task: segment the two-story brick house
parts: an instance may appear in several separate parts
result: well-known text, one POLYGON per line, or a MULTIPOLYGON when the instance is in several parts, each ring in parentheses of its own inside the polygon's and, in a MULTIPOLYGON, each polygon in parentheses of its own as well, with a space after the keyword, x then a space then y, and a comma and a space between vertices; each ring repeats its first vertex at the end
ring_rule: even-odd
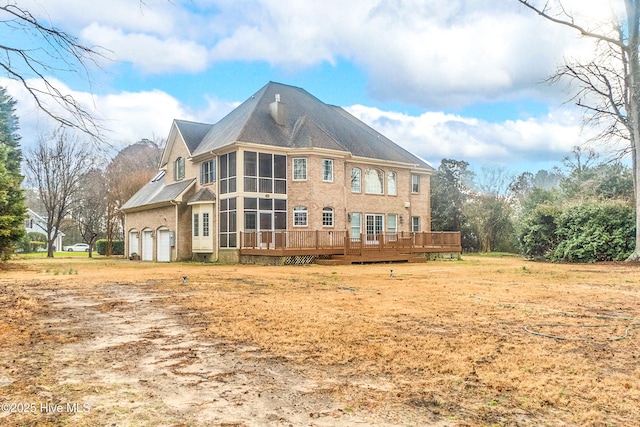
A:
MULTIPOLYGON (((172 125, 158 174, 124 205, 127 254, 140 254, 143 260, 170 261, 188 259, 239 261, 243 236, 302 231, 341 232, 351 236, 430 231, 430 178, 432 167, 340 108, 325 104, 301 88, 270 82, 216 124, 206 124, 175 120, 172 125)), ((272 242, 261 237, 253 246, 268 245, 272 242)))

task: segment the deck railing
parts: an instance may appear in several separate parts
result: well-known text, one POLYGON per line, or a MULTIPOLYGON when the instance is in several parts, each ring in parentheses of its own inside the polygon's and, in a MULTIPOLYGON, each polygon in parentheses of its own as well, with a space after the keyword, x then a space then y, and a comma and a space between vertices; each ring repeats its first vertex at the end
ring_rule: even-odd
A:
POLYGON ((307 254, 311 255, 324 254, 363 255, 370 252, 392 252, 403 253, 426 252, 450 252, 461 251, 460 232, 422 232, 414 233, 408 232, 369 234, 361 234, 357 236, 350 236, 347 231, 319 231, 280 230, 276 231, 250 232, 240 232, 240 254, 284 255, 289 254, 307 254))

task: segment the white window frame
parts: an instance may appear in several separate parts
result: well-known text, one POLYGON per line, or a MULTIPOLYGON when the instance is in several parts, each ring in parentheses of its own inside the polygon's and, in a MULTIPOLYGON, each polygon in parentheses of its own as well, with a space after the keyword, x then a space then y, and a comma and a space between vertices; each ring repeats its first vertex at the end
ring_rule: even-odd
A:
POLYGON ((412 174, 411 177, 411 193, 414 194, 419 194, 420 192, 420 176, 416 174, 412 174))
POLYGON ((216 163, 215 159, 206 161, 201 164, 201 168, 200 179, 201 184, 208 184, 216 181, 216 163))
POLYGON ((333 160, 331 159, 323 159, 322 162, 322 181, 325 182, 333 182, 334 178, 333 175, 333 160))
POLYGON ((308 227, 308 211, 307 207, 303 206, 297 206, 293 208, 293 223, 294 227, 308 227))
POLYGON ((208 212, 203 212, 202 215, 202 236, 205 237, 209 237, 210 233, 210 223, 209 216, 210 216, 208 212))
POLYGON ((324 207, 322 213, 322 223, 323 227, 333 227, 334 225, 334 209, 330 207, 324 207))
POLYGON ((292 158, 292 179, 295 181, 303 181, 307 180, 307 158, 292 158), (296 166, 300 166, 300 174, 298 174, 299 170, 296 166))
POLYGON ((398 214, 388 214, 387 217, 387 232, 390 233, 397 233, 398 229, 398 214))
POLYGON ((354 193, 361 193, 362 191, 362 170, 359 168, 357 168, 353 167, 351 173, 351 191, 354 193))
POLYGON ((179 157, 175 160, 174 165, 174 176, 176 181, 179 181, 185 178, 185 160, 183 157, 179 157))
POLYGON ((411 231, 415 233, 417 233, 421 231, 420 228, 421 228, 420 223, 420 217, 418 216, 412 216, 411 219, 411 231))
POLYGON ((360 241, 360 237, 362 232, 362 213, 350 213, 351 219, 350 218, 351 233, 351 239, 354 241, 360 241))
POLYGON ((384 227, 384 214, 365 214, 365 228, 367 236, 367 240, 372 241, 378 241, 378 234, 382 234, 385 232, 384 227))
POLYGON ((397 173, 394 171, 389 171, 387 174, 387 194, 390 195, 397 195, 397 173))
POLYGON ((381 169, 373 168, 369 168, 365 170, 365 194, 373 194, 380 195, 384 194, 384 173, 381 169))
POLYGON ((194 213, 193 216, 193 229, 192 231, 193 237, 199 237, 199 230, 200 226, 199 221, 199 213, 194 213))

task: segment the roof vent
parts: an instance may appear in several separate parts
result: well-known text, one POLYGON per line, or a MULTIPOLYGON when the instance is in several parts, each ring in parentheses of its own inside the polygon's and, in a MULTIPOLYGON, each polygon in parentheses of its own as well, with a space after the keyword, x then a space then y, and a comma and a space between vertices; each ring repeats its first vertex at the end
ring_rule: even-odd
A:
POLYGON ((286 123, 286 110, 285 105, 280 99, 280 94, 275 94, 275 101, 270 104, 270 113, 275 122, 279 125, 284 126, 286 123))

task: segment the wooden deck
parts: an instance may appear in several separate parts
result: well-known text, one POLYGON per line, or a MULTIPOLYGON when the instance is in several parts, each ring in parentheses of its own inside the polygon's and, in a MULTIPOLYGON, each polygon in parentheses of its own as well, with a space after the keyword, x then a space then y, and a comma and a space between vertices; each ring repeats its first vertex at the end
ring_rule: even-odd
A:
POLYGON ((241 244, 240 255, 268 256, 276 257, 297 256, 310 256, 319 257, 316 262, 325 264, 379 262, 412 262, 425 261, 424 256, 420 257, 415 254, 442 253, 462 253, 460 232, 383 233, 375 235, 362 234, 355 237, 350 236, 347 231, 287 231, 283 230, 271 232, 240 232, 240 238, 241 244))

